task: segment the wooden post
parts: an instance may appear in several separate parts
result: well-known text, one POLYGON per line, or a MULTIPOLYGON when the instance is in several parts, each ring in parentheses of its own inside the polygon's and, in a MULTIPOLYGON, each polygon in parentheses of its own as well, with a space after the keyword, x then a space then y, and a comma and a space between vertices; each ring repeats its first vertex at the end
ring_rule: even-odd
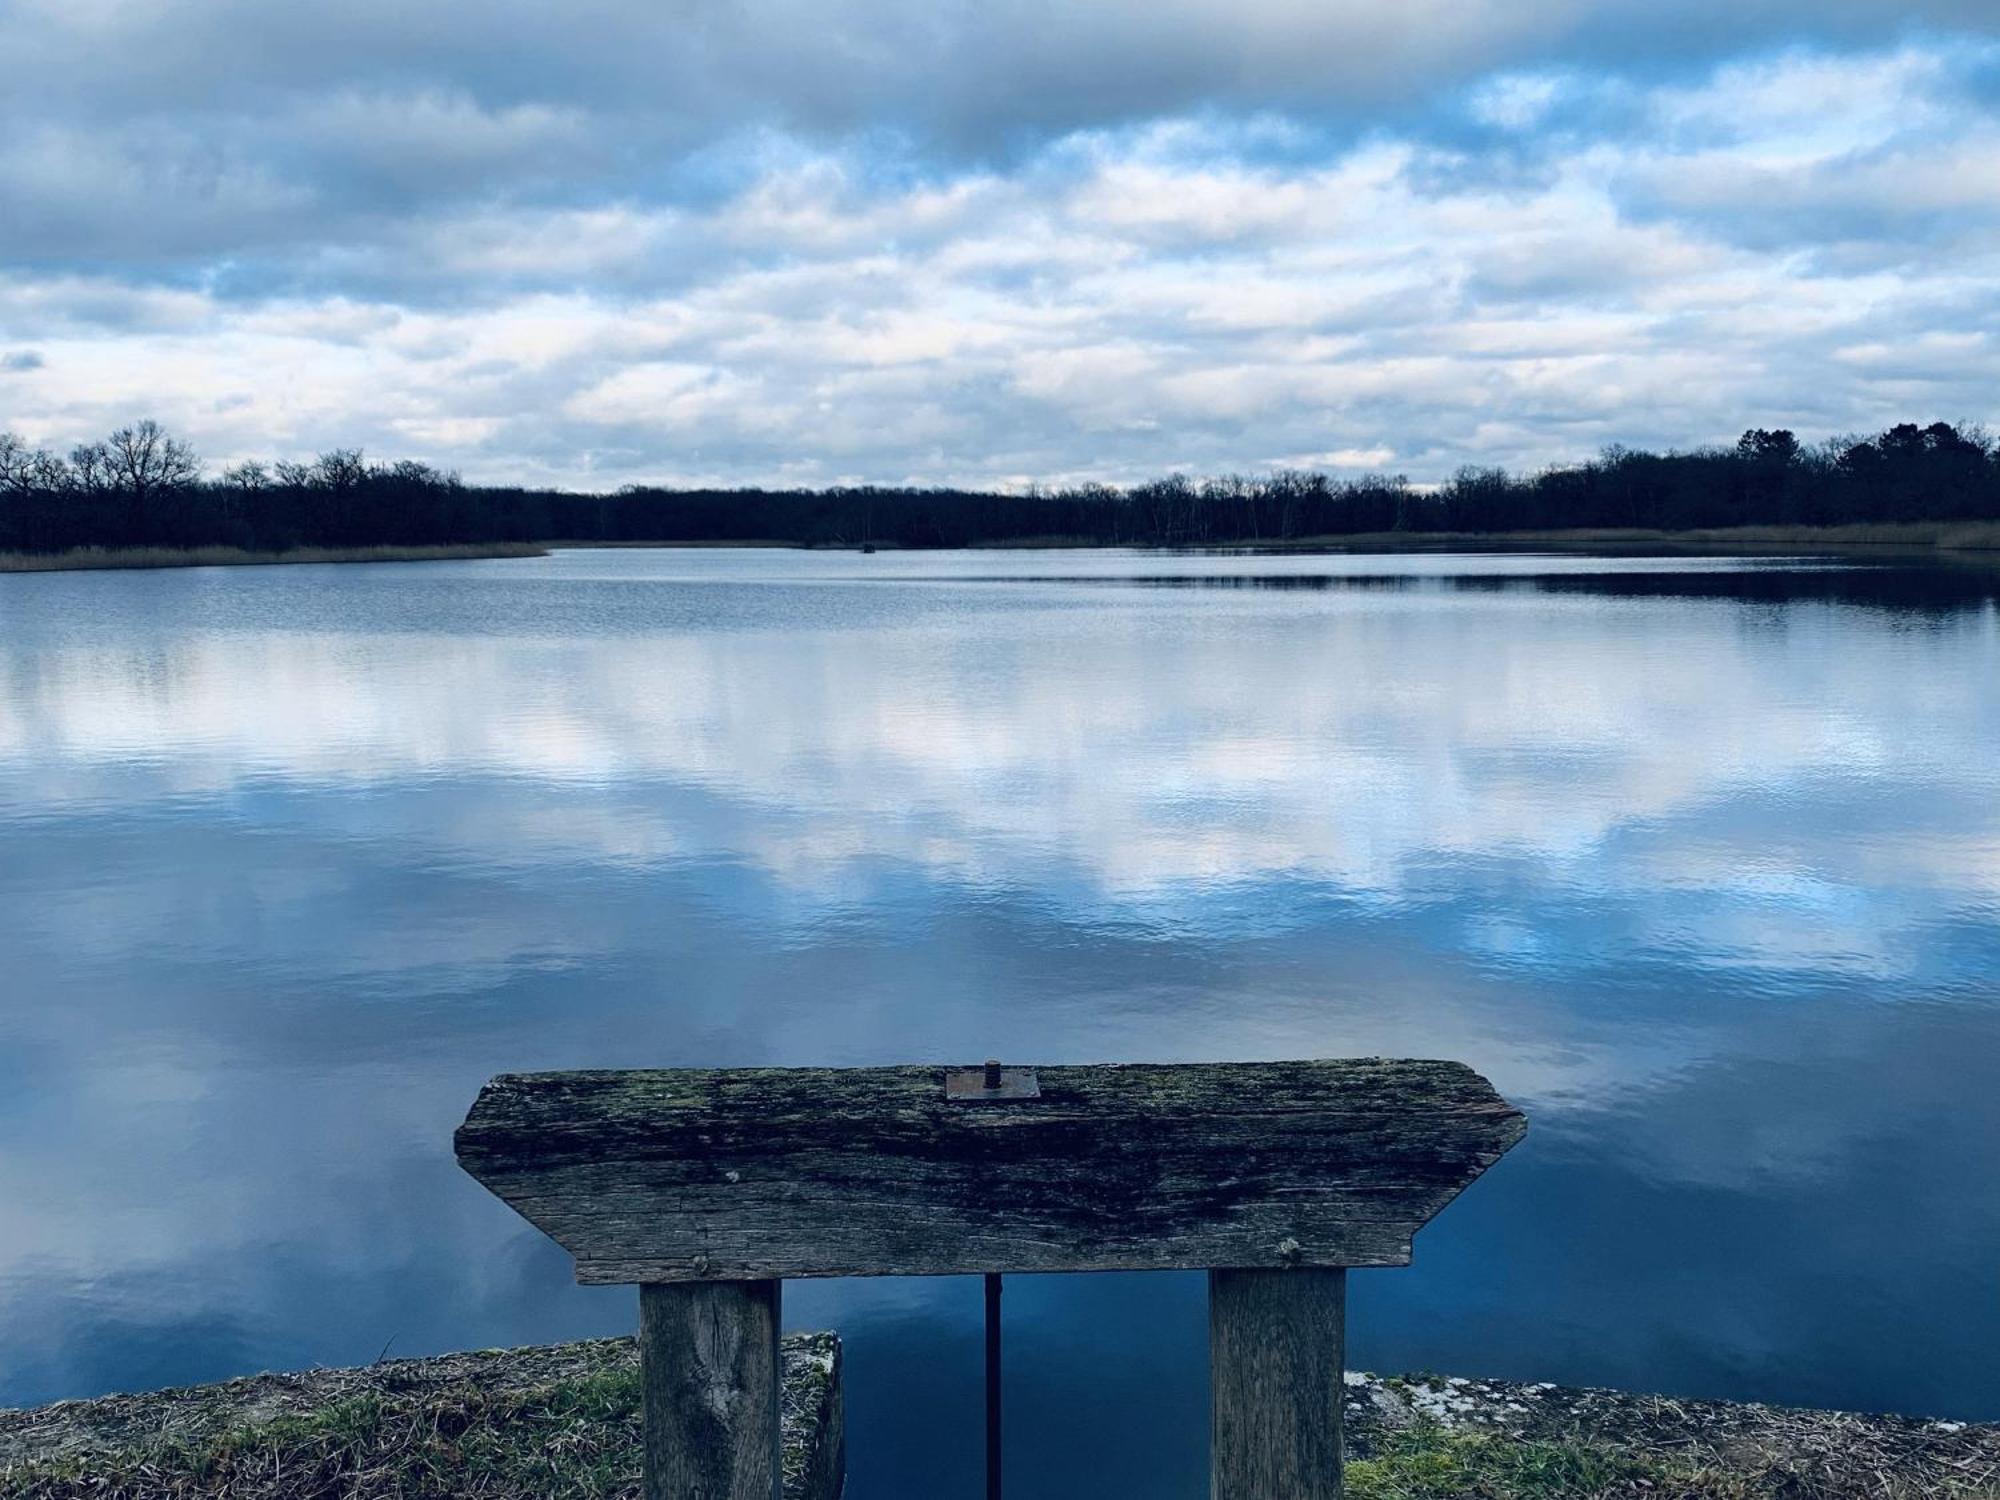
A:
POLYGON ((779 1338, 781 1282, 774 1280, 642 1284, 640 1300, 640 1345, 643 1383, 644 1493, 646 1500, 781 1500, 780 1378, 779 1338))
POLYGON ((1344 1350, 1344 1268, 1303 1268, 1286 1270, 1216 1270, 1210 1272, 1211 1412, 1211 1500, 1337 1500, 1342 1493, 1342 1410, 1344 1350))

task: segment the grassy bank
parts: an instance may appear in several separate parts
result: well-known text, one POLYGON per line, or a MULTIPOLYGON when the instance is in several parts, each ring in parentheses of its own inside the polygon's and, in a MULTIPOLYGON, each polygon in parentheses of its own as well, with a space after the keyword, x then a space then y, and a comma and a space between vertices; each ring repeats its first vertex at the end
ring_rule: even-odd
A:
MULTIPOLYGON (((640 1387, 631 1340, 606 1340, 238 1380, 221 1385, 0 1413, 0 1493, 17 1500, 434 1500, 467 1495, 497 1500, 630 1498, 638 1495, 640 1387)), ((2000 1427, 1632 1395, 1607 1391, 1433 1377, 1376 1377, 1349 1374, 1345 1410, 1351 1500, 1961 1500, 2000 1496, 2000 1427)), ((842 1463, 839 1342, 824 1334, 786 1340, 784 1415, 786 1500, 833 1500, 842 1463)))
MULTIPOLYGON (((68 1403, 25 1412, 0 1412, 0 1494, 11 1500, 438 1500, 471 1495, 487 1500, 635 1500, 639 1493, 641 1387, 631 1340, 599 1340, 575 1344, 390 1362, 364 1368, 254 1377, 213 1386, 68 1403)), ((843 1462, 838 1339, 823 1335, 792 1335, 783 1342, 784 1500, 835 1500, 843 1462)))
MULTIPOLYGON (((1877 556, 1929 554, 1973 559, 2000 552, 2000 523, 1959 522, 1825 527, 1756 526, 1686 531, 1596 529, 1488 532, 1382 532, 1226 542, 1202 550, 1327 553, 1546 552, 1616 555, 1646 554, 1735 555, 1778 551, 1877 556)), ((301 548, 276 553, 230 548, 85 548, 50 554, 0 553, 0 572, 62 571, 282 564, 393 562, 538 557, 558 549, 657 548, 706 550, 717 548, 791 548, 854 551, 856 546, 763 540, 672 542, 554 540, 540 543, 506 542, 413 547, 301 548)), ((1105 545, 1086 538, 1050 534, 989 543, 977 549, 1088 548, 1105 545)), ((893 543, 881 543, 879 551, 902 550, 893 543)))
MULTIPOLYGON (((1185 550, 1358 553, 1557 551, 1589 554, 1674 553, 1730 555, 1779 551, 1873 554, 1896 552, 1970 554, 2000 551, 2000 522, 1921 522, 1891 525, 1803 526, 1750 526, 1676 531, 1602 528, 1461 532, 1389 531, 1329 534, 1289 538, 1237 538, 1192 546, 1185 550)), ((860 544, 759 541, 649 542, 551 541, 550 549, 637 548, 795 548, 803 550, 858 551, 860 544)), ((1116 545, 1077 535, 1045 534, 976 543, 969 549, 997 551, 1091 549, 1116 545)), ((873 545, 880 551, 917 550, 886 540, 873 545)))
MULTIPOLYGON (((1890 551, 1972 553, 2000 551, 2000 522, 1926 522, 1895 525, 1805 526, 1755 526, 1679 531, 1635 529, 1576 529, 1469 532, 1392 531, 1330 534, 1283 539, 1242 538, 1203 544, 1197 550, 1362 553, 1398 553, 1444 551, 1572 551, 1584 553, 1679 552, 1702 554, 1784 551, 1869 552, 1890 551)), ((550 549, 748 547, 856 551, 860 544, 760 541, 645 542, 551 541, 550 549)), ((976 543, 970 550, 1053 550, 1102 548, 1113 545, 1082 536, 1047 534, 976 543)), ((874 544, 878 551, 915 550, 887 541, 874 544)))
POLYGON ((1694 1401, 1602 1390, 1438 1377, 1374 1377, 1350 1373, 1345 1410, 1351 1459, 1348 1491, 1353 1500, 1735 1500, 1993 1500, 2000 1495, 2000 1427, 1737 1403, 1694 1401))
POLYGON ((1489 532, 1389 532, 1327 536, 1251 545, 1280 550, 1359 552, 1484 551, 1573 551, 1586 553, 1679 552, 1703 554, 1781 551, 1878 553, 1888 551, 1967 553, 2000 551, 2000 522, 1926 522, 1894 525, 1804 526, 1750 526, 1678 531, 1631 529, 1577 529, 1489 532))
POLYGON ((80 571, 188 567, 429 561, 461 559, 538 557, 546 555, 548 548, 536 543, 498 542, 492 543, 405 547, 301 548, 275 552, 259 552, 227 547, 175 548, 82 548, 56 553, 0 553, 0 572, 80 571))

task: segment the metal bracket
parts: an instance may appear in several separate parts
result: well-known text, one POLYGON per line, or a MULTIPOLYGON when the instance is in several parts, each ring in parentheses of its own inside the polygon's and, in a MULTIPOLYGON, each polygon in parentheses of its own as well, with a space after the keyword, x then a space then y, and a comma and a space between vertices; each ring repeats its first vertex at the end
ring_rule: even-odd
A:
POLYGON ((1036 1070, 1029 1068, 1002 1068, 998 1061, 989 1059, 983 1067, 947 1070, 945 1077, 945 1098, 953 1102, 1007 1101, 1036 1099, 1041 1095, 1036 1070))

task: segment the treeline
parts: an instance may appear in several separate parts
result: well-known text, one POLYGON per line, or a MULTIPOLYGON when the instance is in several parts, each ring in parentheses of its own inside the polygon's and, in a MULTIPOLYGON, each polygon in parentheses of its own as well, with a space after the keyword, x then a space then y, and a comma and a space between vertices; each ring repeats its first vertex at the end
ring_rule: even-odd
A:
POLYGON ((1658 454, 1614 447, 1588 462, 1516 477, 1498 469, 1466 468, 1441 488, 1419 489, 1398 475, 1342 479, 1305 471, 1196 481, 1179 475, 1127 488, 1092 485, 1015 495, 933 488, 671 489, 637 486, 602 494, 471 485, 419 461, 371 462, 358 450, 333 450, 307 462, 249 463, 209 476, 189 445, 147 421, 59 456, 0 431, 0 551, 47 553, 77 548, 229 546, 253 550, 481 544, 502 541, 694 542, 743 541, 948 547, 1049 538, 1117 545, 1210 545, 1388 532, 1491 532, 1569 528, 1689 529, 1734 526, 2000 520, 2000 454, 1982 432, 1945 424, 1896 426, 1877 436, 1804 445, 1789 431, 1752 429, 1732 448, 1658 454))

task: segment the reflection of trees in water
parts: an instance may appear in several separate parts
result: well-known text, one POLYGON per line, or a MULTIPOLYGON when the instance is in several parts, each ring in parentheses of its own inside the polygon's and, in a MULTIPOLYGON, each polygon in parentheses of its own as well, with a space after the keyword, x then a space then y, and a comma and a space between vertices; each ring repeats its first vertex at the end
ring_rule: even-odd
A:
POLYGON ((1023 578, 1015 581, 1085 583, 1126 587, 1375 593, 1459 592, 1489 594, 1556 594, 1659 599, 1719 600, 1758 604, 1824 603, 1930 614, 1955 614, 2000 602, 2000 567, 1931 565, 1800 568, 1757 568, 1684 572, 1554 572, 1539 574, 1432 576, 1411 575, 1279 574, 1146 575, 1123 578, 1023 578))
MULTIPOLYGON (((1825 603, 1929 614, 1948 614, 1978 609, 2000 600, 2000 569, 1879 565, 1824 569, 1748 569, 1716 572, 1567 574, 1540 575, 1529 581, 1537 592, 1639 598, 1713 599, 1762 604, 1825 603)), ((1459 579, 1459 586, 1476 586, 1489 580, 1459 579)))

